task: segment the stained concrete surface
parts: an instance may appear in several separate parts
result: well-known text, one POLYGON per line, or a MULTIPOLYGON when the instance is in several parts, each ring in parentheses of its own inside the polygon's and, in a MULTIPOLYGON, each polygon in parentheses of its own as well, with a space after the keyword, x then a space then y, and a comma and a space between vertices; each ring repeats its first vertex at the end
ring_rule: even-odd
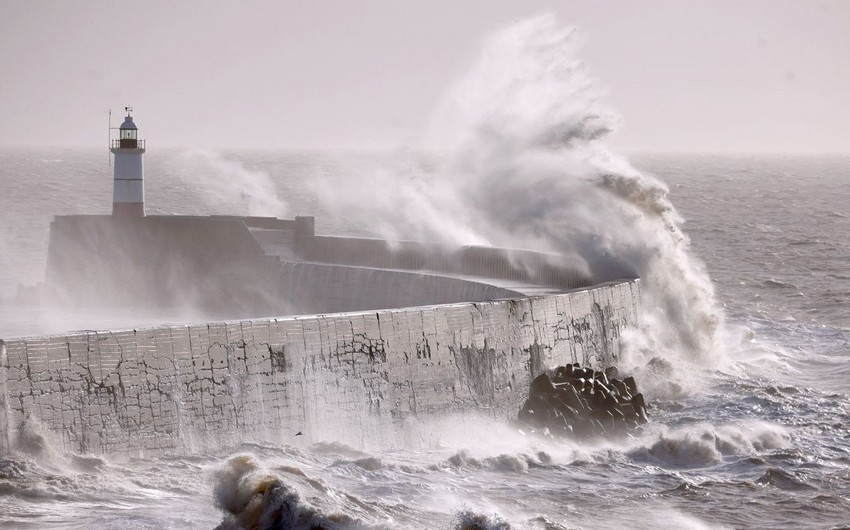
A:
POLYGON ((623 327, 635 324, 640 303, 639 282, 633 279, 550 296, 348 313, 250 320, 117 331, 96 331, 12 340, 3 344, 0 361, 0 446, 13 444, 21 426, 28 421, 54 436, 63 449, 78 452, 130 455, 154 452, 198 452, 222 443, 271 440, 279 442, 303 430, 307 441, 334 440, 344 433, 355 433, 377 443, 402 421, 473 411, 503 420, 515 414, 526 397, 530 380, 546 368, 573 362, 600 368, 617 362, 620 350, 619 338, 623 327))

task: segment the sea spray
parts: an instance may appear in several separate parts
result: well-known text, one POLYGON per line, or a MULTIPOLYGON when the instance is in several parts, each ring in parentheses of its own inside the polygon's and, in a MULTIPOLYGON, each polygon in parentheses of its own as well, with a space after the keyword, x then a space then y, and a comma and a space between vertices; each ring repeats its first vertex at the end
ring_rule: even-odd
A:
POLYGON ((647 462, 667 468, 698 468, 721 463, 725 458, 742 457, 792 447, 790 434, 784 427, 759 420, 746 420, 720 426, 706 423, 696 424, 670 429, 662 425, 654 426, 656 431, 634 442, 636 445, 627 451, 628 456, 635 461, 647 462))
POLYGON ((619 118, 599 102, 602 92, 582 61, 575 57, 579 33, 560 26, 552 15, 533 18, 500 31, 486 41, 477 65, 447 92, 435 114, 431 128, 429 147, 438 148, 432 163, 396 163, 397 175, 324 186, 323 200, 388 237, 426 237, 443 241, 446 245, 481 244, 561 253, 599 282, 626 277, 642 277, 643 308, 639 330, 626 334, 625 357, 620 366, 634 369, 659 356, 677 365, 693 363, 712 365, 719 357, 716 338, 724 319, 705 268, 690 253, 690 241, 681 229, 682 220, 669 201, 667 187, 654 177, 639 172, 624 159, 608 151, 600 141, 619 123, 619 118), (372 201, 361 200, 370 194, 378 198, 372 201))
POLYGON ((217 528, 221 529, 266 528, 270 529, 309 530, 313 529, 330 530, 353 530, 368 527, 345 515, 338 514, 324 515, 302 500, 298 492, 275 474, 266 471, 259 467, 250 455, 239 455, 229 459, 225 465, 216 472, 216 483, 214 491, 217 506, 226 512, 225 518, 217 528))
POLYGON ((493 244, 477 229, 474 219, 478 212, 468 206, 465 197, 458 193, 458 183, 445 179, 436 178, 433 158, 429 155, 406 149, 370 156, 352 157, 343 176, 318 171, 308 184, 312 195, 317 197, 322 209, 347 218, 362 231, 376 234, 390 242, 405 239, 442 243, 448 248, 464 245, 488 245, 493 244))
POLYGON ((462 510, 455 515, 454 526, 454 530, 511 530, 512 526, 496 514, 492 515, 487 515, 474 512, 470 510, 462 510))
POLYGON ((619 119, 598 102, 601 92, 581 61, 575 58, 577 32, 561 28, 553 17, 545 16, 525 21, 502 31, 487 41, 480 66, 453 88, 444 106, 457 109, 463 118, 461 143, 449 153, 442 171, 457 175, 456 181, 462 184, 461 193, 474 199, 492 241, 519 238, 566 254, 577 253, 586 261, 598 282, 635 273, 642 278, 643 306, 640 336, 627 345, 632 364, 658 355, 671 359, 710 362, 716 351, 715 337, 722 320, 706 270, 690 254, 688 237, 681 230, 682 221, 668 199, 666 186, 656 179, 640 173, 621 158, 607 151, 599 140, 615 128, 619 119))
POLYGON ((269 174, 263 171, 247 169, 240 161, 229 158, 217 152, 200 150, 192 150, 182 153, 178 161, 176 175, 186 185, 197 189, 199 199, 207 201, 212 210, 219 214, 284 217, 288 214, 288 207, 285 201, 279 197, 274 182, 269 174))

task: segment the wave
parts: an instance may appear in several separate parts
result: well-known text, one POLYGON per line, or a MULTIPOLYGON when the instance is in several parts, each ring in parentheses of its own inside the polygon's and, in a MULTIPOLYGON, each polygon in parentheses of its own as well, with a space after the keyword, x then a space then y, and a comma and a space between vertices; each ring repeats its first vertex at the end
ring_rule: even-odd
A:
POLYGON ((352 466, 361 470, 372 472, 391 468, 392 466, 387 465, 379 458, 369 456, 358 459, 349 461, 350 460, 338 460, 331 465, 337 467, 346 466, 352 466))
POLYGON ((780 468, 773 467, 769 467, 762 476, 755 481, 757 485, 766 486, 771 486, 786 490, 795 490, 816 489, 814 486, 806 482, 805 478, 800 478, 791 473, 780 468))
POLYGON ((454 523, 454 530, 509 530, 512 528, 510 524, 497 515, 486 515, 466 510, 462 510, 456 515, 454 523))
POLYGON ((637 461, 646 461, 660 465, 681 468, 692 468, 705 467, 722 463, 727 456, 748 456, 767 450, 786 448, 791 447, 791 437, 783 427, 760 422, 749 425, 734 425, 719 427, 704 424, 693 426, 680 430, 660 434, 648 444, 630 450, 626 454, 637 461))
POLYGON ((826 243, 822 240, 814 238, 815 239, 799 239, 788 242, 788 246, 805 246, 825 244, 826 243))
MULTIPOLYGON (((534 462, 532 458, 525 455, 502 454, 490 457, 478 458, 470 456, 469 452, 465 450, 461 450, 450 457, 444 464, 444 466, 455 468, 488 469, 492 471, 514 473, 524 473, 528 471, 530 462, 534 462)), ((436 466, 431 469, 437 469, 440 466, 436 466)), ((538 461, 536 465, 540 465, 538 461)))
POLYGON ((224 467, 218 470, 215 476, 214 496, 217 506, 226 512, 226 516, 217 528, 221 530, 240 530, 248 528, 255 528, 289 530, 351 530, 372 528, 347 515, 332 513, 323 513, 303 501, 297 491, 278 476, 263 471, 249 455, 239 455, 229 459, 224 467))
POLYGON ((681 228, 683 221, 669 200, 667 186, 606 149, 601 141, 619 125, 619 117, 600 103, 601 91, 576 53, 581 36, 575 29, 562 27, 553 16, 539 16, 508 27, 486 40, 477 64, 445 94, 432 119, 429 145, 436 151, 434 163, 424 164, 417 155, 399 152, 396 167, 371 170, 367 178, 339 180, 316 179, 316 194, 328 211, 344 211, 362 226, 389 239, 424 239, 440 241, 449 246, 476 244, 554 252, 569 258, 577 268, 598 282, 640 275, 643 304, 638 331, 625 335, 628 361, 635 366, 657 356, 684 363, 715 364, 722 356, 715 343, 724 318, 704 265, 691 254, 690 241, 681 228))
POLYGON ((779 280, 773 279, 769 279, 762 282, 762 286, 770 288, 788 289, 799 290, 799 287, 792 283, 788 282, 784 282, 779 280))
POLYGON ((322 441, 314 443, 310 446, 311 452, 319 454, 329 454, 352 458, 365 458, 369 456, 368 454, 360 450, 338 441, 322 441))

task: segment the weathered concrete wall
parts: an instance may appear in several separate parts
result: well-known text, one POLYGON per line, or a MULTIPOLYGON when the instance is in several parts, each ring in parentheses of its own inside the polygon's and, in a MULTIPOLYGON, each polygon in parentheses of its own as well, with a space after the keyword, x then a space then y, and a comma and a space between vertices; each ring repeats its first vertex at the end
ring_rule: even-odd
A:
POLYGON ((146 451, 196 451, 227 441, 286 441, 302 430, 308 440, 335 439, 342 432, 355 432, 369 440, 380 440, 390 427, 413 415, 424 418, 476 409, 501 420, 514 415, 526 396, 529 380, 544 368, 573 361, 600 367, 617 361, 621 328, 636 321, 639 302, 639 282, 627 281, 553 296, 462 304, 112 332, 93 332, 16 340, 5 344, 0 377, 0 444, 14 443, 17 428, 29 417, 53 432, 65 450, 130 455, 146 451))

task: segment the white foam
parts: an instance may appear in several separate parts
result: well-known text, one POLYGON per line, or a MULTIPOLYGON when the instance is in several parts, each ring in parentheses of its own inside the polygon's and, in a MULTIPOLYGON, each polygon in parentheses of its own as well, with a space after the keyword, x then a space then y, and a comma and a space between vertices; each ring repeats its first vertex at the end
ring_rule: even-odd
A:
POLYGON ((667 187, 656 178, 640 173, 624 159, 609 152, 601 142, 620 120, 600 102, 601 91, 576 53, 579 37, 575 30, 563 27, 551 16, 542 16, 516 24, 487 39, 476 65, 446 93, 432 120, 428 145, 439 149, 430 165, 408 151, 396 153, 393 168, 378 168, 361 178, 320 181, 320 199, 330 211, 343 211, 364 226, 389 238, 438 239, 447 245, 488 244, 510 248, 526 248, 563 254, 599 281, 635 275, 642 276, 643 308, 639 331, 628 334, 628 365, 637 366, 659 355, 671 361, 712 365, 718 360, 717 335, 724 317, 714 298, 713 287, 702 264, 691 255, 689 239, 681 229, 682 220, 669 201, 667 187))

